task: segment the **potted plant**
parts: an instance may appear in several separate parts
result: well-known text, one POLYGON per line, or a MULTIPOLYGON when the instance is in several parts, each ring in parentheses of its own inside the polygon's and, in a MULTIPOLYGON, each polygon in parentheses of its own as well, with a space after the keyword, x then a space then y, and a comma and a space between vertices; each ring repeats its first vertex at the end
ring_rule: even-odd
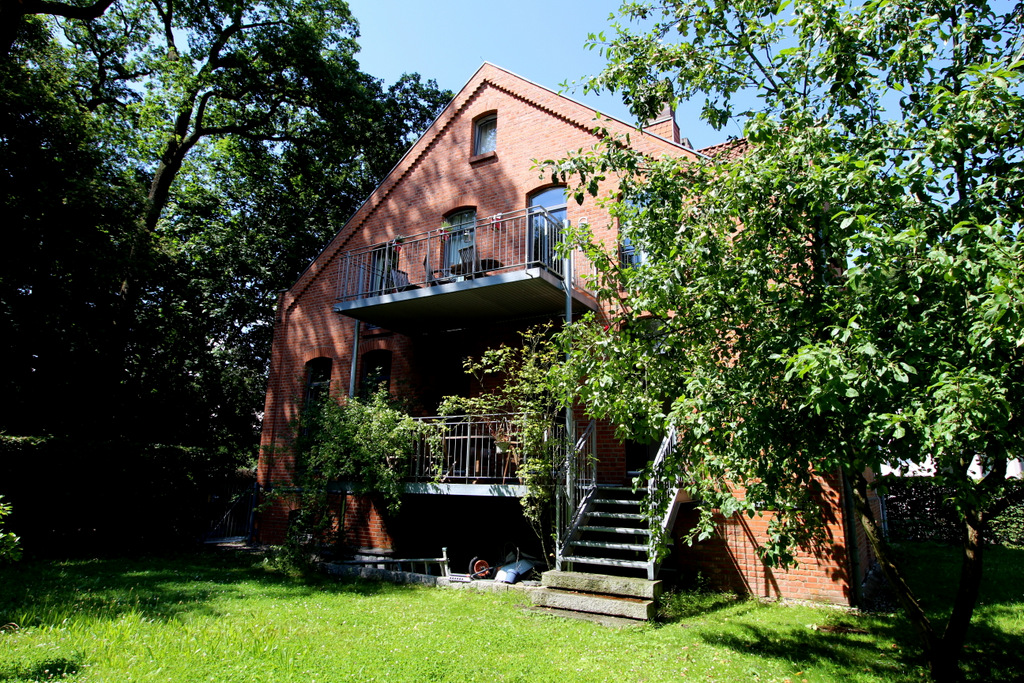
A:
POLYGON ((496 454, 505 454, 511 451, 513 440, 512 436, 513 432, 513 426, 508 419, 501 419, 492 423, 489 430, 495 447, 496 454))

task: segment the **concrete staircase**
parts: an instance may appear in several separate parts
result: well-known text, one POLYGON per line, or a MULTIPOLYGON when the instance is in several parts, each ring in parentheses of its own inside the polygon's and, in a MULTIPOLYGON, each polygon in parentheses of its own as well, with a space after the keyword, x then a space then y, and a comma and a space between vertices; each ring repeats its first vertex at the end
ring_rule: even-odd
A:
POLYGON ((605 619, 650 620, 655 617, 657 600, 661 590, 661 581, 653 581, 654 567, 649 548, 651 533, 642 509, 642 493, 634 493, 630 486, 598 486, 584 503, 573 527, 569 531, 559 556, 557 569, 542 574, 542 588, 531 591, 531 599, 537 607, 563 616, 592 617, 599 621, 605 619))
POLYGON ((656 614, 656 603, 661 591, 661 581, 650 581, 640 578, 561 571, 556 570, 542 573, 542 587, 529 592, 533 604, 556 614, 573 615, 596 615, 641 621, 652 620, 656 614))
POLYGON ((653 579, 654 567, 650 557, 649 544, 651 533, 646 519, 641 508, 642 493, 634 493, 631 487, 623 486, 599 486, 590 498, 575 527, 570 531, 560 558, 559 569, 574 569, 653 579))

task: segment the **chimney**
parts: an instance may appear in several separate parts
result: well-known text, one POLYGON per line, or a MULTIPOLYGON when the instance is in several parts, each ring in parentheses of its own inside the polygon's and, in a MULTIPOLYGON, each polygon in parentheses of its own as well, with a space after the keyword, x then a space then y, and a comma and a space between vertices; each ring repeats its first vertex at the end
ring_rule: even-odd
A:
POLYGON ((661 112, 655 120, 643 126, 642 131, 649 133, 668 139, 675 143, 680 143, 680 137, 679 128, 675 120, 674 113, 674 109, 671 103, 666 103, 661 112))

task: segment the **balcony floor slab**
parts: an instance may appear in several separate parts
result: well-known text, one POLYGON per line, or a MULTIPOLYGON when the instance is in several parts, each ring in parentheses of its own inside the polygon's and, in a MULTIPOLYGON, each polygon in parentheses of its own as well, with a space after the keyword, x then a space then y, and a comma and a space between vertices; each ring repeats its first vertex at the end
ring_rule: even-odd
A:
MULTIPOLYGON (((565 311, 565 292, 560 278, 543 267, 488 275, 460 281, 336 303, 334 311, 370 324, 401 332, 412 332, 459 327, 469 322, 495 320, 546 314, 557 314, 565 311)), ((573 315, 597 308, 596 300, 585 292, 573 289, 573 315)))
POLYGON ((496 497, 524 497, 527 493, 527 486, 518 484, 457 484, 435 483, 406 483, 404 487, 406 493, 413 494, 440 495, 479 496, 496 497))

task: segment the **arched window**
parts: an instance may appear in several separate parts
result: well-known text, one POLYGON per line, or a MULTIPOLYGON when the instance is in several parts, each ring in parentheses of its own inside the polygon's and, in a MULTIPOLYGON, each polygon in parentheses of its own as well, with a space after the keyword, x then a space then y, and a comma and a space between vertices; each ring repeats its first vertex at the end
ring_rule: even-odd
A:
POLYGON ((497 114, 490 114, 477 119, 474 123, 474 136, 473 155, 475 156, 491 152, 496 151, 497 123, 497 114))
POLYGON ((331 358, 325 357, 317 357, 306 363, 306 380, 304 405, 310 406, 326 398, 329 393, 333 362, 331 358))
POLYGON ((374 350, 364 354, 362 358, 362 368, 360 386, 360 395, 368 396, 382 386, 386 390, 390 390, 390 385, 392 361, 392 352, 388 350, 374 350))
POLYGON ((530 236, 527 243, 531 245, 531 253, 528 260, 531 263, 538 263, 551 267, 557 258, 554 248, 561 236, 561 230, 567 218, 566 197, 565 187, 557 186, 539 191, 530 195, 528 199, 528 204, 530 236))

